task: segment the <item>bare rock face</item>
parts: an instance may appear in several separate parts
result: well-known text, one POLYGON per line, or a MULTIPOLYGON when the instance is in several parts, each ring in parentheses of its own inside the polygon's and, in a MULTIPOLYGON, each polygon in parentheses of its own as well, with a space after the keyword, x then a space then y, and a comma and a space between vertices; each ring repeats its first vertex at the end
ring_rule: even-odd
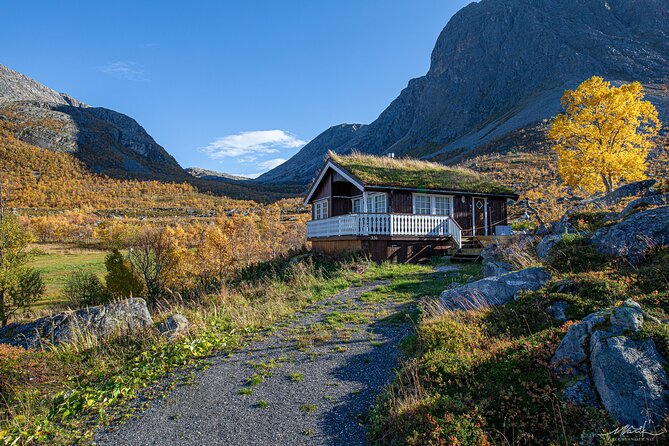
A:
POLYGON ((669 205, 637 213, 611 227, 599 229, 592 237, 592 242, 602 254, 627 258, 633 263, 640 261, 650 250, 660 247, 669 245, 669 205))
POLYGON ((61 313, 23 324, 14 323, 0 329, 0 343, 27 348, 41 348, 47 345, 73 341, 80 336, 104 337, 117 334, 122 335, 139 332, 149 329, 153 322, 144 299, 138 298, 133 298, 102 306, 91 307, 72 312, 61 313))
POLYGON ((543 287, 550 279, 551 275, 545 268, 535 267, 487 278, 466 284, 457 288, 443 291, 440 296, 441 303, 445 309, 460 309, 464 310, 489 307, 503 304, 509 302, 515 298, 519 292, 537 290, 543 287))
POLYGON ((408 85, 374 122, 361 128, 347 139, 334 141, 330 144, 309 144, 292 159, 260 177, 260 181, 280 182, 283 176, 291 181, 299 179, 305 184, 313 177, 328 149, 343 153, 355 150, 373 154, 394 153, 448 161, 518 129, 554 116, 560 109, 560 99, 565 89, 571 89, 593 75, 600 75, 611 81, 640 80, 647 88, 648 98, 657 105, 665 122, 669 108, 669 95, 664 87, 669 76, 669 2, 661 0, 482 0, 470 4, 454 15, 441 33, 432 52, 430 69, 425 76, 409 81, 408 85))
POLYGON ((565 384, 564 397, 568 400, 580 405, 597 406, 599 401, 610 416, 619 423, 636 427, 646 424, 649 428, 660 425, 668 411, 666 398, 669 394, 669 380, 664 369, 665 360, 659 353, 652 339, 644 339, 637 336, 643 324, 645 315, 642 309, 635 301, 627 300, 623 306, 600 311, 590 315, 569 329, 551 361, 556 374, 565 384))

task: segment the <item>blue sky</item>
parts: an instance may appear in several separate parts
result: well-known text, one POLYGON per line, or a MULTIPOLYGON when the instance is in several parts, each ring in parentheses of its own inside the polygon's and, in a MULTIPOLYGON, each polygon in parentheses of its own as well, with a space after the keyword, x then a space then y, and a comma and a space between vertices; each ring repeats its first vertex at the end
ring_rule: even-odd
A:
POLYGON ((369 123, 398 95, 409 79, 426 73, 435 40, 451 16, 470 0, 362 0, 318 1, 310 0, 182 1, 24 1, 16 2, 2 1, 2 17, 0 62, 58 91, 66 92, 92 105, 110 108, 132 116, 185 167, 195 166, 248 176, 263 172, 295 153, 299 148, 328 127, 343 122, 369 123))

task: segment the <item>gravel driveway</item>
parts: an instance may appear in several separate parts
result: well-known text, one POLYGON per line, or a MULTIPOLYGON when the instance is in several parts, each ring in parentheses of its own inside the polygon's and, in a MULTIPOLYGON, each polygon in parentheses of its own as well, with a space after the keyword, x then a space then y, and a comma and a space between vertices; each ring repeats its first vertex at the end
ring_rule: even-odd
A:
POLYGON ((399 343, 411 330, 411 324, 404 315, 410 306, 388 299, 382 302, 365 302, 361 295, 389 281, 378 281, 350 288, 329 299, 315 304, 288 323, 230 356, 214 358, 212 366, 197 376, 194 384, 179 386, 164 399, 154 401, 148 410, 124 424, 98 432, 95 441, 101 445, 366 445, 366 431, 363 418, 385 385, 393 378, 400 354, 399 343))

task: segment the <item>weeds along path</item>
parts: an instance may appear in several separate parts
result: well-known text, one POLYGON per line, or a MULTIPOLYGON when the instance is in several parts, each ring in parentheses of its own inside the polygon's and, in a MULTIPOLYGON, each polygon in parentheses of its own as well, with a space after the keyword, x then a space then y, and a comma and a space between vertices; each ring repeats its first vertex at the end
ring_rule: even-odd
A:
POLYGON ((359 445, 366 444, 365 415, 384 386, 393 378, 393 368, 398 365, 400 341, 412 331, 409 315, 413 308, 412 303, 388 298, 382 287, 391 281, 376 281, 353 287, 314 305, 290 321, 278 326, 264 338, 253 342, 246 348, 228 357, 214 358, 212 366, 195 379, 195 384, 180 386, 164 399, 153 402, 148 410, 124 424, 98 433, 96 443, 102 445, 359 445))

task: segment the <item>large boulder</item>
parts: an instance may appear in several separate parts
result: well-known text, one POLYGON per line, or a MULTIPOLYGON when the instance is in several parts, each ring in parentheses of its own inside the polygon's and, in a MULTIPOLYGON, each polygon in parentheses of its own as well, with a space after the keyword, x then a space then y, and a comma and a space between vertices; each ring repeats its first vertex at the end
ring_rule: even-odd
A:
POLYGON ((597 406, 599 401, 608 414, 619 423, 636 427, 647 426, 658 426, 667 414, 668 408, 666 399, 669 394, 669 382, 664 367, 665 362, 659 353, 652 339, 642 338, 639 334, 646 316, 642 309, 636 302, 629 300, 622 306, 604 310, 592 314, 570 328, 551 360, 555 373, 564 383, 563 395, 567 400, 580 405, 597 406))
POLYGON ((40 348, 47 345, 55 345, 65 342, 69 342, 85 336, 92 336, 100 338, 118 334, 122 335, 139 332, 148 329, 154 323, 143 298, 131 298, 125 300, 102 306, 91 307, 75 311, 66 312, 43 318, 27 323, 14 323, 0 329, 0 343, 27 348, 40 348))
POLYGON ((592 242, 600 253, 620 257, 626 257, 633 263, 640 261, 645 256, 647 252, 657 247, 669 245, 669 205, 637 213, 612 226, 598 230, 592 237, 592 242))
POLYGON ((632 214, 639 209, 652 206, 664 206, 669 205, 669 194, 661 194, 656 195, 651 195, 639 198, 631 202, 619 213, 618 218, 622 219, 627 217, 632 214))
POLYGON ((539 267, 534 267, 498 276, 490 277, 467 284, 457 288, 443 291, 440 296, 441 303, 445 309, 472 309, 489 307, 506 303, 514 299, 519 292, 537 290, 543 287, 550 280, 551 275, 546 269, 539 267))

